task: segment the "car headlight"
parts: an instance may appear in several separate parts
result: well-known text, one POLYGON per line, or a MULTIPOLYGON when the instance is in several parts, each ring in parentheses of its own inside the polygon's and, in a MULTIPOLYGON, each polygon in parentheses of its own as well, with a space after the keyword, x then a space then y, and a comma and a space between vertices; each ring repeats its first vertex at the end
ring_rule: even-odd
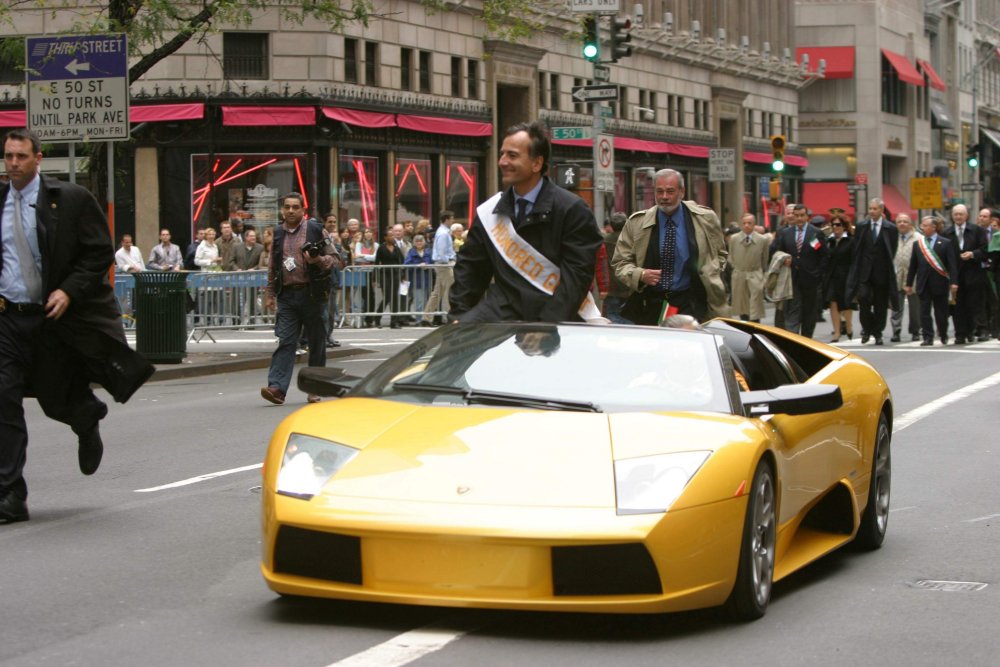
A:
POLYGON ((326 482, 354 457, 358 453, 357 449, 326 440, 293 432, 287 441, 277 479, 277 492, 281 494, 306 499, 311 498, 322 489, 326 482))
POLYGON ((661 513, 667 511, 710 455, 711 451, 691 451, 619 460, 615 462, 615 472, 617 503, 618 513, 625 514, 661 513))

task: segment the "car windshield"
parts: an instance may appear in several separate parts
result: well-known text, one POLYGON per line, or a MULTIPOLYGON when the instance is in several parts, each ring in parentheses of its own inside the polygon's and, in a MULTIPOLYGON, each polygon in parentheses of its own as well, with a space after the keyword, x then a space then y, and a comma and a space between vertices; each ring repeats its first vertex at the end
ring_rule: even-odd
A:
POLYGON ((716 339, 706 332, 634 327, 575 325, 486 324, 443 326, 414 343, 376 369, 350 393, 354 396, 367 396, 431 405, 507 405, 543 409, 615 412, 642 410, 686 410, 727 412, 731 410, 716 339))

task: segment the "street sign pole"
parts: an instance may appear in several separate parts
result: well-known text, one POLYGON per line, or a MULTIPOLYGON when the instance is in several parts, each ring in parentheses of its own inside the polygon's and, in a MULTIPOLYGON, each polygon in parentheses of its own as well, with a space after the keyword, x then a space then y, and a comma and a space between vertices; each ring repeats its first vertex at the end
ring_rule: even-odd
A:
MULTIPOLYGON (((604 128, 604 121, 600 114, 600 103, 594 103, 592 108, 593 112, 593 123, 594 135, 592 145, 592 154, 593 160, 592 173, 594 213, 599 231, 604 229, 604 191, 598 187, 597 176, 599 161, 599 137, 604 128)), ((599 62, 593 62, 593 80, 598 80, 599 71, 602 67, 599 62)), ((596 12, 593 15, 599 27, 600 14, 596 12)), ((597 35, 601 32, 598 26, 597 35)))

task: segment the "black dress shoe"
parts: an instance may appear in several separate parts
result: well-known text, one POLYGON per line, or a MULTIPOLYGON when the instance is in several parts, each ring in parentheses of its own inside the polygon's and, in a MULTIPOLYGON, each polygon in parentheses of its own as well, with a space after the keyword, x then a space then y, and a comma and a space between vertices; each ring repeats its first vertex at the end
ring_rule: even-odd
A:
POLYGON ((954 342, 955 345, 961 345, 966 343, 965 338, 963 337, 956 336, 954 342))
POLYGON ((0 524, 11 523, 23 521, 27 521, 29 517, 26 501, 20 498, 13 492, 7 492, 0 500, 0 524))
POLYGON ((912 338, 912 342, 916 342, 921 339, 919 335, 913 335, 912 338))
POLYGON ((338 341, 334 339, 328 339, 326 343, 326 347, 329 348, 333 348, 340 347, 341 343, 338 341))
POLYGON ((943 345, 947 345, 949 341, 948 337, 947 336, 943 336, 941 339, 943 345))
POLYGON ((923 340, 920 345, 923 346, 933 346, 933 341, 931 340, 923 340))
POLYGON ((890 339, 890 342, 901 342, 901 338, 900 335, 896 334, 897 335, 893 335, 890 339))
POLYGON ((990 337, 985 335, 981 335, 976 338, 977 342, 986 342, 990 340, 990 337))
POLYGON ((103 443, 100 435, 99 426, 99 422, 95 422, 95 424, 88 430, 78 435, 78 461, 81 472, 85 475, 92 475, 97 471, 101 462, 103 453, 103 443))
POLYGON ((861 339, 861 344, 866 344, 870 339, 870 334, 867 333, 863 333, 861 339))
POLYGON ((884 345, 884 342, 882 337, 876 337, 875 340, 875 345, 884 345))

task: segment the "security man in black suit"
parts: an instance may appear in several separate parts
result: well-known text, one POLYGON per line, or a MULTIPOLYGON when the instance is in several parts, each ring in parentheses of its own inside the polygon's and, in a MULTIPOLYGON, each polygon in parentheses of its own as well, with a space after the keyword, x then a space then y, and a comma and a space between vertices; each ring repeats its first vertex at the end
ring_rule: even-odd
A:
POLYGON ((920 296, 921 324, 923 341, 921 346, 932 346, 933 342, 935 320, 942 344, 948 344, 948 301, 959 289, 956 261, 951 242, 938 235, 938 228, 943 226, 943 220, 935 216, 926 216, 921 221, 921 236, 915 240, 906 279, 905 293, 909 295, 915 292, 920 296))
POLYGON ((847 295, 850 302, 856 296, 860 304, 859 317, 862 328, 862 345, 874 336, 876 345, 882 345, 889 307, 890 298, 895 298, 898 292, 896 281, 894 260, 898 247, 899 239, 898 230, 893 222, 884 216, 884 202, 878 198, 872 198, 868 205, 869 219, 858 224, 855 231, 854 251, 851 271, 848 277, 847 295))
POLYGON ((38 137, 22 129, 9 131, 3 139, 4 159, 10 185, 0 187, 0 400, 0 524, 28 520, 27 487, 22 474, 26 458, 27 432, 21 400, 33 392, 46 415, 71 426, 78 437, 78 455, 81 472, 91 474, 97 470, 104 452, 98 423, 107 413, 107 406, 92 393, 91 382, 101 383, 118 402, 125 402, 155 369, 127 345, 116 300, 107 275, 113 263, 114 248, 106 220, 94 197, 84 188, 39 174, 42 156, 38 137))
POLYGON ((984 291, 987 287, 987 273, 982 265, 987 261, 989 240, 985 229, 976 224, 968 224, 969 215, 966 207, 960 204, 953 207, 951 213, 954 225, 943 234, 951 242, 952 251, 957 259, 959 288, 952 313, 955 330, 955 344, 975 343, 975 317, 986 296, 984 291))
POLYGON ((818 316, 819 288, 826 273, 829 260, 829 246, 818 229, 808 223, 809 215, 805 205, 800 203, 793 206, 793 224, 780 229, 770 247, 770 255, 780 250, 791 256, 785 262, 792 268, 793 299, 785 302, 784 315, 784 329, 812 338, 818 316))

